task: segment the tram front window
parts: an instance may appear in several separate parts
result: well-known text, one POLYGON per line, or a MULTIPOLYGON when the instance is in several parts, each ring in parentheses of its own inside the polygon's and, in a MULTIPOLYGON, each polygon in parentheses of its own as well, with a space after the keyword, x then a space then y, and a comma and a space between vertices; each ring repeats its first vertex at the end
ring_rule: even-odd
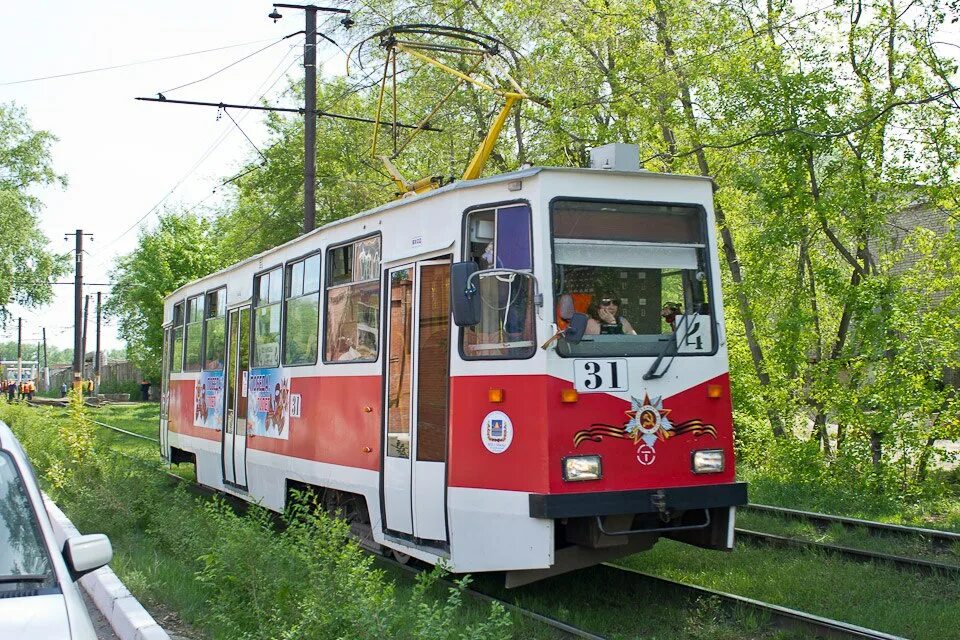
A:
POLYGON ((556 201, 553 206, 554 286, 557 323, 562 329, 575 312, 587 314, 589 319, 583 341, 574 345, 561 340, 557 348, 561 355, 584 356, 655 356, 662 352, 667 342, 675 341, 681 353, 712 353, 712 326, 707 273, 708 263, 703 215, 700 209, 687 206, 648 205, 618 202, 556 201))

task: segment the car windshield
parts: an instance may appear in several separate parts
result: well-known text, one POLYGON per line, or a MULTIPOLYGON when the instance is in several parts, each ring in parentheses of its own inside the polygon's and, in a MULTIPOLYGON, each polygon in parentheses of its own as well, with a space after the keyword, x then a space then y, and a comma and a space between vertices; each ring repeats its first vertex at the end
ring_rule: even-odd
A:
POLYGON ((702 211, 696 207, 673 205, 651 205, 620 202, 556 201, 553 206, 554 289, 557 325, 563 329, 574 313, 585 313, 589 317, 584 339, 576 346, 561 340, 556 349, 562 355, 587 356, 624 356, 659 355, 672 340, 680 353, 707 354, 712 352, 713 331, 710 313, 705 226, 702 211))
POLYGON ((0 592, 23 589, 25 585, 33 588, 54 582, 50 562, 26 488, 11 456, 0 450, 0 592))

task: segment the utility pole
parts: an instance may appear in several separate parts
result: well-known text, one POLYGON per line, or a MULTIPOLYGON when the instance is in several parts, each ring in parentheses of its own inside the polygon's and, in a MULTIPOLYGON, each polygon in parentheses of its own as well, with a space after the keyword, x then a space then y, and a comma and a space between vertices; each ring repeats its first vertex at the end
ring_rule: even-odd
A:
POLYGON ((83 237, 88 235, 92 239, 93 234, 85 233, 79 228, 73 233, 66 233, 63 239, 68 239, 71 235, 75 237, 75 277, 74 286, 75 290, 74 313, 74 343, 73 366, 73 387, 79 390, 82 380, 83 356, 83 335, 81 329, 81 322, 83 287, 83 237))
POLYGON ((82 327, 81 350, 81 380, 85 369, 85 354, 87 342, 88 324, 88 316, 90 297, 91 296, 87 295, 84 298, 82 317, 82 327))
POLYGON ((17 372, 16 376, 17 392, 19 396, 22 389, 22 318, 18 318, 18 327, 17 350, 17 372))
MULTIPOLYGON (((349 10, 311 5, 283 4, 274 4, 274 11, 268 16, 276 21, 282 17, 277 8, 302 9, 305 13, 305 44, 304 48, 305 94, 304 115, 305 119, 304 146, 304 221, 303 228, 304 234, 311 231, 315 228, 316 206, 315 199, 316 177, 316 67, 317 11, 333 13, 349 14, 349 10)), ((344 27, 352 24, 349 18, 343 20, 344 27)))
POLYGON ((96 345, 94 365, 94 396, 99 395, 100 386, 101 364, 101 358, 100 354, 101 346, 101 322, 102 318, 101 311, 101 300, 102 294, 98 291, 96 295, 96 340, 95 338, 96 345))
POLYGON ((48 356, 45 326, 42 330, 43 350, 43 372, 44 390, 48 392, 50 383, 49 379, 48 356))

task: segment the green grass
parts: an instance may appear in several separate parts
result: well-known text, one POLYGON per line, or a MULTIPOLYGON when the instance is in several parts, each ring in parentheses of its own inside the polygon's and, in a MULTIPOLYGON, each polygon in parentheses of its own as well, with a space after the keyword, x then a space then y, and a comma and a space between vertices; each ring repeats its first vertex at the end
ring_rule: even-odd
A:
POLYGON ((928 640, 955 640, 958 636, 957 622, 960 618, 960 585, 954 579, 942 576, 922 576, 883 565, 848 562, 833 555, 807 550, 778 550, 741 544, 731 553, 710 552, 669 541, 661 541, 650 551, 622 560, 623 565, 657 575, 700 586, 708 587, 903 636, 928 640))
POLYGON ((508 591, 502 587, 502 578, 495 574, 483 576, 476 583, 486 592, 547 616, 554 617, 614 640, 640 639, 647 640, 798 640, 805 637, 801 633, 778 630, 769 619, 761 617, 751 610, 726 610, 716 598, 691 598, 608 567, 598 566, 566 574, 508 591))
MULTIPOLYGON (((946 471, 936 471, 930 484, 938 487, 937 495, 904 496, 872 494, 861 485, 800 483, 769 476, 760 471, 742 466, 738 469, 739 479, 749 482, 749 496, 752 503, 772 505, 789 508, 845 516, 890 523, 960 532, 960 470, 946 471)), ((802 461, 798 461, 798 467, 802 465, 802 461)), ((799 475, 803 474, 794 470, 799 475)))
POLYGON ((918 536, 893 534, 871 534, 867 529, 860 527, 847 527, 835 523, 825 527, 820 527, 811 522, 793 518, 785 518, 770 514, 744 510, 740 510, 737 515, 737 526, 740 528, 828 544, 832 544, 870 551, 907 557, 960 566, 960 542, 945 545, 932 543, 918 536))

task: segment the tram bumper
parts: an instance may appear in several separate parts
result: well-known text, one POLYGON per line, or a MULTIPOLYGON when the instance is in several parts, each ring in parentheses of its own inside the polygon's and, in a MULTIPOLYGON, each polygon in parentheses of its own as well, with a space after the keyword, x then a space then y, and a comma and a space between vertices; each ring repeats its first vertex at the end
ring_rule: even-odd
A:
POLYGON ((529 494, 530 517, 556 519, 586 517, 673 512, 734 507, 747 504, 747 482, 736 482, 726 484, 618 491, 553 494, 529 494))
POLYGON ((533 494, 529 496, 530 516, 537 518, 555 520, 558 534, 553 566, 545 572, 520 572, 507 580, 514 585, 650 549, 662 537, 708 549, 729 550, 733 548, 735 511, 736 507, 747 503, 747 483, 728 484, 639 490, 566 494, 533 494))

